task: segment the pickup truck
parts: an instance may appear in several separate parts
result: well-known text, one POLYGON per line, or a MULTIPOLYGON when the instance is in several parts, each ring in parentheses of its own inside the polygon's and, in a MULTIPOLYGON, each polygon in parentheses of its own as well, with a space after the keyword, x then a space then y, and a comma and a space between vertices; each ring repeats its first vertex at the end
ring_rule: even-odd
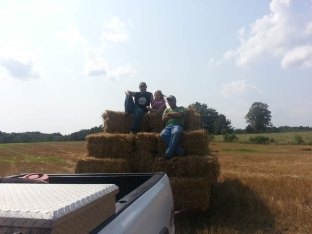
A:
POLYGON ((0 178, 0 233, 104 233, 114 234, 129 233, 170 234, 175 232, 174 215, 174 203, 169 178, 164 172, 157 173, 137 173, 113 174, 101 173, 79 174, 48 174, 45 181, 25 179, 25 175, 18 175, 0 178), (95 220, 101 216, 96 214, 110 209, 101 206, 106 202, 107 207, 112 207, 111 213, 106 214, 106 219, 95 220), (114 198, 97 202, 98 198, 102 199, 106 195, 114 198))

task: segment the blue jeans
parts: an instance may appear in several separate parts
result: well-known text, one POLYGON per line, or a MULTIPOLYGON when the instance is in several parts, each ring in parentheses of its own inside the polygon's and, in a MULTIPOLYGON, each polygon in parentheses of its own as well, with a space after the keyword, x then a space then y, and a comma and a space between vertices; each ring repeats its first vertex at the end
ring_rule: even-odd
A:
POLYGON ((184 154, 184 150, 178 145, 184 129, 182 126, 178 125, 169 125, 165 127, 160 134, 161 139, 165 142, 167 147, 166 152, 166 156, 170 159, 175 154, 182 155, 184 154))
POLYGON ((133 114, 134 114, 134 119, 131 127, 131 131, 136 132, 140 131, 139 130, 141 121, 143 116, 145 112, 138 106, 134 103, 133 98, 132 96, 126 96, 125 101, 125 112, 127 112, 133 114))

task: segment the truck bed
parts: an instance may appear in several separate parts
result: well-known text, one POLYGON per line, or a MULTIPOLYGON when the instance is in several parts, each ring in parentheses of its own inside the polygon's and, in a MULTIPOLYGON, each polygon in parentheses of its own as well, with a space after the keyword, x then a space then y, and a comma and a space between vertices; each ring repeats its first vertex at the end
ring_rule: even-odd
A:
MULTIPOLYGON (((127 228, 127 232, 122 231, 119 233, 135 233, 138 229, 146 230, 145 226, 146 221, 144 216, 149 217, 148 211, 154 215, 155 207, 164 205, 161 200, 165 200, 160 194, 165 194, 168 204, 172 207, 164 207, 166 214, 159 214, 160 218, 162 216, 169 221, 170 218, 170 224, 165 226, 163 230, 168 230, 167 226, 171 225, 174 231, 174 220, 173 215, 174 211, 171 190, 169 181, 165 173, 160 172, 158 173, 124 173, 126 174, 119 173, 113 174, 101 173, 79 174, 48 174, 49 184, 112 184, 118 186, 119 191, 116 195, 115 211, 112 216, 102 222, 91 231, 91 233, 107 233, 118 230, 117 225, 125 220, 127 216, 137 210, 138 214, 142 211, 142 214, 134 220, 130 220, 127 228), (171 191, 164 193, 165 187, 171 191), (153 186, 160 182, 160 186, 153 186), (138 224, 136 229, 130 230, 138 224), (146 203, 147 198, 152 200, 146 203), (139 200, 141 196, 143 198, 139 200), (169 185, 164 185, 164 183, 169 185)), ((22 174, 20 175, 6 177, 7 181, 13 180, 11 181, 17 180, 26 174, 22 174)), ((161 233, 161 229, 156 232, 161 233)), ((169 230, 169 234, 173 232, 169 230)), ((162 220, 161 223, 165 223, 162 220)))

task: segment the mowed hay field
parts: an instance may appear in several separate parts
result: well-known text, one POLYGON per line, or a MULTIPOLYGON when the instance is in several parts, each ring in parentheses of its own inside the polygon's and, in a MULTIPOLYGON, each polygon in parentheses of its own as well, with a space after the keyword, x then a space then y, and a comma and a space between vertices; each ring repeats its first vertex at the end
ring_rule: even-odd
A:
POLYGON ((48 142, 46 143, 22 143, 4 144, 0 144, 0 176, 2 177, 10 175, 15 175, 23 173, 47 173, 51 174, 58 173, 74 173, 74 170, 79 157, 86 153, 86 142, 48 142))
MULTIPOLYGON (((221 168, 220 180, 215 184, 212 194, 211 208, 206 212, 192 212, 188 211, 177 214, 176 219, 176 233, 312 233, 312 145, 263 145, 217 142, 210 142, 210 148, 212 153, 217 155, 221 168)), ((27 172, 48 173, 73 173, 77 161, 80 156, 86 153, 86 142, 55 142, 53 143, 9 144, 0 144, 0 175, 4 176, 27 172)))
POLYGON ((217 155, 221 166, 221 174, 219 178, 219 182, 214 186, 212 205, 209 211, 201 214, 185 215, 177 219, 177 229, 178 233, 312 233, 312 145, 269 145, 239 144, 219 142, 213 142, 209 144, 211 149, 217 155), (191 228, 194 224, 195 229, 191 228))

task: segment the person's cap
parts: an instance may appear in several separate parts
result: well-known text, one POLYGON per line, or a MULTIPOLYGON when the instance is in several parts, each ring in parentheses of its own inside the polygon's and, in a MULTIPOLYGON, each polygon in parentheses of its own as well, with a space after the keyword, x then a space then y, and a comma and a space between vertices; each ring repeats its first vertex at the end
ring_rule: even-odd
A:
POLYGON ((176 101, 176 100, 175 96, 171 95, 170 95, 165 99, 169 100, 173 100, 176 101))
POLYGON ((147 86, 145 82, 141 82, 139 85, 139 87, 143 86, 147 86))

